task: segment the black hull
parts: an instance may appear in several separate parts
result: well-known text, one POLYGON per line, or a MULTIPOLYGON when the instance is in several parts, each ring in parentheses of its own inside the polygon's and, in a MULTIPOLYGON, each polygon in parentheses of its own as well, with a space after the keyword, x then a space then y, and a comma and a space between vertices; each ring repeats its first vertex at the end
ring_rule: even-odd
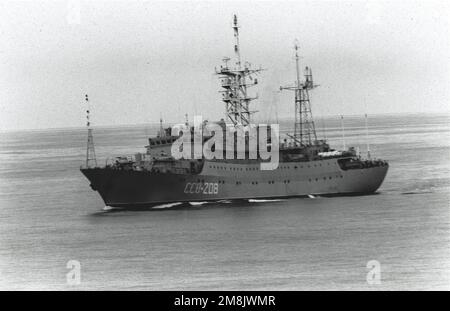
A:
POLYGON ((305 166, 302 170, 298 164, 280 164, 280 168, 274 171, 257 171, 252 169, 245 173, 231 171, 219 172, 213 172, 206 167, 202 173, 197 175, 162 173, 153 173, 148 171, 122 170, 107 168, 95 168, 81 169, 82 173, 90 180, 92 189, 98 191, 107 206, 127 208, 134 208, 149 207, 162 204, 178 202, 189 202, 250 199, 274 199, 315 195, 320 196, 362 195, 375 193, 385 178, 389 166, 379 166, 361 169, 355 169, 343 171, 336 166, 330 165, 325 160, 320 167, 305 166))

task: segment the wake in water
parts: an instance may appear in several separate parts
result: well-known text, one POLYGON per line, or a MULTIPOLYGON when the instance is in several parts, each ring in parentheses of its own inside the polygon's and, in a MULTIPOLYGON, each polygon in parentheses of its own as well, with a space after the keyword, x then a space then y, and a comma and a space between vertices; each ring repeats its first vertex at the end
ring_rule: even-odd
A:
POLYGON ((230 200, 220 200, 218 201, 217 202, 217 203, 224 204, 229 204, 233 202, 230 200))
MULTIPOLYGON (((187 209, 191 207, 201 207, 206 205, 210 206, 219 206, 227 204, 231 204, 239 202, 244 203, 266 203, 283 202, 289 199, 257 199, 235 200, 228 200, 224 200, 212 201, 203 201, 181 202, 176 202, 164 204, 157 205, 145 208, 141 207, 126 207, 128 208, 105 206, 102 210, 102 212, 108 212, 131 211, 149 211, 153 210, 176 209, 187 209)), ((314 198, 316 197, 311 195, 310 198, 314 198)))
POLYGON ((154 206, 151 208, 156 209, 162 209, 169 208, 180 205, 180 204, 184 204, 181 202, 175 202, 173 203, 163 204, 154 206))
POLYGON ((416 190, 403 192, 400 194, 405 195, 409 195, 420 194, 424 194, 433 193, 433 191, 429 189, 418 189, 416 190))
POLYGON ((105 206, 103 209, 103 211, 108 211, 119 210, 120 208, 113 207, 109 206, 105 206))
POLYGON ((248 199, 248 202, 251 203, 263 203, 274 202, 278 202, 287 201, 284 199, 248 199))
MULTIPOLYGON (((192 206, 199 206, 210 203, 212 202, 202 201, 204 202, 190 202, 188 203, 192 206)), ((212 203, 214 203, 213 201, 212 203)))

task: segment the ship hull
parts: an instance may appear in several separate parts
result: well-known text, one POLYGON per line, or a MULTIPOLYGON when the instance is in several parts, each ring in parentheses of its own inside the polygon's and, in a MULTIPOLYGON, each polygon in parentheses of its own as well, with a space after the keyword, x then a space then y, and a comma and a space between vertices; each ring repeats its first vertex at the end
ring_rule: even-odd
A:
POLYGON ((144 207, 176 202, 214 201, 220 200, 276 198, 315 195, 331 196, 336 195, 370 194, 376 192, 385 178, 388 169, 387 165, 356 169, 342 170, 335 159, 307 162, 298 162, 280 163, 278 169, 270 171, 261 171, 258 164, 247 164, 211 162, 206 162, 201 173, 196 175, 164 173, 153 173, 148 171, 122 170, 107 168, 93 168, 81 169, 82 173, 90 180, 92 189, 98 191, 107 206, 118 207, 144 207))

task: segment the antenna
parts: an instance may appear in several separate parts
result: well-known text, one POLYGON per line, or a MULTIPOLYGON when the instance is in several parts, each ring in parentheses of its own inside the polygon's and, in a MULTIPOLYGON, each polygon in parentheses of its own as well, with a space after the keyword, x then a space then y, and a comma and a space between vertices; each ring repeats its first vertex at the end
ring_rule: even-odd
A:
POLYGON ((297 86, 298 87, 300 87, 300 76, 299 61, 298 48, 299 50, 298 41, 296 38, 294 45, 295 52, 296 68, 297 86))
POLYGON ((86 168, 92 167, 91 164, 94 164, 93 167, 97 167, 97 164, 94 145, 93 137, 90 119, 90 105, 87 93, 85 96, 85 100, 87 105, 86 116, 86 120, 87 120, 86 124, 88 131, 87 149, 86 152, 86 168))
POLYGON ((159 136, 161 137, 166 136, 162 133, 164 133, 163 124, 162 114, 160 112, 160 127, 159 136))
POLYGON ((365 115, 365 123, 366 133, 367 149, 367 154, 369 161, 371 158, 370 151, 369 138, 368 121, 367 112, 365 115))
POLYGON ((238 16, 234 15, 233 20, 233 27, 235 40, 235 44, 234 49, 236 57, 236 64, 238 69, 241 69, 241 59, 240 55, 239 38, 239 33, 238 28, 239 28, 238 24, 237 17, 238 16))
POLYGON ((345 135, 344 120, 344 118, 342 114, 341 117, 341 122, 342 136, 343 144, 343 148, 344 152, 346 150, 345 135))
MULTIPOLYGON (((297 139, 299 135, 298 132, 300 126, 300 143, 302 143, 302 120, 301 111, 302 109, 300 105, 296 104, 295 107, 295 117, 296 119, 294 133, 294 137, 297 139)), ((299 60, 298 51, 299 47, 296 41, 294 47, 295 51, 296 69, 297 84, 297 88, 300 89, 300 77, 299 60)), ((296 90, 295 95, 295 101, 297 104, 300 100, 300 94, 296 90)))

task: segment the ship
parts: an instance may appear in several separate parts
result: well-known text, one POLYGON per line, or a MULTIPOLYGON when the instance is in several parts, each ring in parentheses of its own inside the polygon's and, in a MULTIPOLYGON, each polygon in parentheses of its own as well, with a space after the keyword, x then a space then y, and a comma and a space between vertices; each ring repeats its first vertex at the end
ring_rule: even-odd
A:
MULTIPOLYGON (((294 93, 294 111, 295 117, 293 133, 277 136, 277 165, 272 169, 263 169, 261 164, 268 161, 260 156, 260 146, 257 146, 256 157, 250 157, 248 132, 243 131, 245 145, 243 156, 237 156, 236 152, 226 152, 230 144, 214 144, 220 153, 233 155, 226 157, 206 158, 205 156, 180 158, 173 155, 174 145, 181 137, 197 129, 186 120, 184 124, 187 131, 175 133, 171 127, 164 128, 161 118, 159 134, 148 139, 148 144, 144 152, 117 158, 103 166, 97 165, 93 139, 93 130, 90 123, 90 108, 87 109, 87 122, 88 134, 85 164, 79 168, 89 181, 91 188, 100 195, 106 206, 125 208, 141 208, 176 202, 198 202, 231 200, 274 199, 297 197, 364 195, 376 193, 386 176, 389 165, 386 160, 372 158, 369 149, 365 158, 353 147, 338 150, 331 148, 326 139, 318 139, 311 108, 310 91, 316 87, 313 81, 311 68, 307 67, 301 72, 299 64, 298 44, 295 44, 296 81, 291 85, 280 87, 280 91, 286 90, 294 93)), ((231 127, 245 129, 251 125, 253 115, 257 112, 250 109, 250 103, 258 97, 250 96, 249 88, 258 85, 258 78, 262 68, 253 69, 250 63, 241 61, 239 41, 239 27, 236 15, 232 23, 234 35, 234 55, 233 60, 227 57, 223 59, 223 64, 215 70, 220 82, 222 99, 226 111, 225 118, 213 123, 224 129, 231 127)), ((266 141, 270 149, 275 146, 274 139, 271 135, 266 141)), ((212 135, 203 134, 199 139, 204 145, 212 135)), ((209 122, 205 121, 199 125, 202 127, 209 122)), ((89 105, 88 95, 85 100, 89 105)))

